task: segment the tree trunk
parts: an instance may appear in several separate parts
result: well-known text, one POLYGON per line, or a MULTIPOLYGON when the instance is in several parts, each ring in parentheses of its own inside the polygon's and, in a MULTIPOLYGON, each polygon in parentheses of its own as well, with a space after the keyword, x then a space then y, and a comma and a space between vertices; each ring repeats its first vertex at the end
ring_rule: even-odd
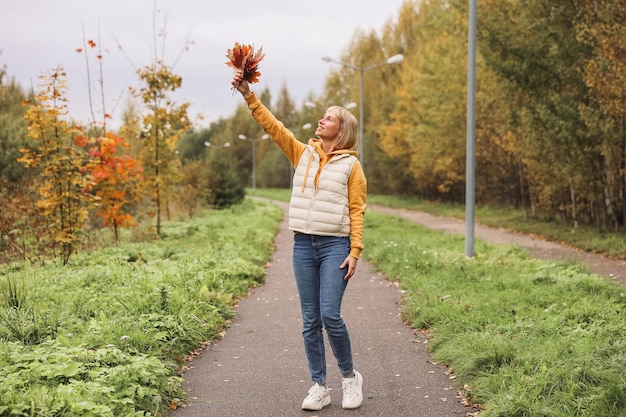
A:
POLYGON ((576 229, 578 228, 578 222, 576 198, 576 193, 571 178, 570 178, 568 182, 570 194, 572 219, 575 230, 576 229))

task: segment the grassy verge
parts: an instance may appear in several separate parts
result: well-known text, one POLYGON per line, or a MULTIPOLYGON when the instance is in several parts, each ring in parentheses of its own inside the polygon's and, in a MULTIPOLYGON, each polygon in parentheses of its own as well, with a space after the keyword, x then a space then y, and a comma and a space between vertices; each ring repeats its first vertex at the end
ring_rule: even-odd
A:
POLYGON ((165 223, 162 240, 156 242, 128 243, 72 258, 71 266, 62 267, 51 264, 40 266, 10 265, 0 269, 0 415, 25 416, 156 416, 166 407, 175 407, 181 398, 177 371, 187 355, 207 341, 217 337, 233 314, 233 304, 264 279, 264 265, 272 251, 272 244, 282 212, 272 204, 246 202, 241 205, 222 211, 210 211, 191 221, 165 223))
POLYGON ((277 200, 282 201, 289 201, 291 192, 292 191, 288 189, 268 188, 263 188, 261 189, 257 189, 254 195, 259 197, 263 197, 277 200))
POLYGON ((626 305, 623 287, 587 273, 577 265, 566 265, 530 259, 525 251, 516 247, 487 245, 479 240, 479 257, 468 259, 463 256, 464 238, 436 232, 404 220, 369 212, 365 235, 366 255, 390 279, 399 281, 404 292, 404 318, 416 328, 428 329, 430 348, 435 358, 453 368, 459 385, 471 387, 467 394, 472 401, 487 406, 481 416, 487 417, 592 416, 626 416, 626 316, 624 312, 626 305))

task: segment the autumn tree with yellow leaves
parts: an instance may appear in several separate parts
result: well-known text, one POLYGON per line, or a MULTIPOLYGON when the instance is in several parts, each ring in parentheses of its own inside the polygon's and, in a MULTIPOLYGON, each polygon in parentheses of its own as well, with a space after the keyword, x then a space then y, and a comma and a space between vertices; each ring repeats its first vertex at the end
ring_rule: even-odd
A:
POLYGON ((182 77, 176 74, 163 61, 159 60, 157 62, 139 69, 138 74, 144 85, 136 92, 148 110, 143 117, 140 136, 142 145, 140 158, 144 171, 144 186, 147 194, 153 202, 156 219, 156 235, 160 235, 162 212, 166 209, 169 198, 174 186, 181 179, 181 165, 176 153, 177 143, 181 135, 187 131, 190 125, 187 112, 189 106, 187 102, 179 104, 170 95, 182 86, 182 77))
POLYGON ((585 83, 589 90, 590 100, 580 105, 581 116, 590 130, 596 133, 595 141, 599 144, 598 160, 601 160, 601 190, 600 197, 605 204, 598 206, 603 208, 599 217, 606 224, 611 224, 617 229, 619 225, 626 226, 626 91, 624 87, 626 83, 626 0, 592 2, 579 0, 575 2, 580 9, 581 18, 576 27, 579 41, 590 47, 593 53, 583 59, 581 71, 585 83))
POLYGON ((66 119, 68 113, 65 96, 66 82, 66 74, 61 66, 50 73, 42 76, 42 91, 30 102, 24 116, 28 124, 28 136, 37 142, 37 150, 22 149, 23 156, 18 160, 28 168, 38 168, 41 174, 35 177, 33 185, 39 196, 37 206, 44 221, 43 227, 47 230, 43 244, 49 244, 54 254, 61 257, 63 264, 67 264, 71 255, 75 252, 80 241, 89 212, 95 201, 94 197, 90 192, 91 184, 84 171, 85 163, 85 153, 73 144, 73 140, 80 130, 66 119))
MULTIPOLYGON (((173 97, 174 92, 181 88, 183 80, 181 76, 175 73, 172 66, 167 65, 165 61, 164 52, 158 53, 158 46, 156 40, 153 46, 154 50, 152 63, 136 69, 142 87, 131 89, 134 95, 139 98, 146 111, 141 118, 138 135, 141 142, 140 161, 144 170, 143 175, 144 180, 143 185, 145 195, 149 197, 153 205, 153 214, 156 218, 156 235, 160 237, 162 217, 164 213, 169 217, 169 204, 171 198, 182 178, 182 164, 178 154, 177 145, 181 136, 188 131, 191 125, 188 115, 189 102, 178 103, 173 97)), ((165 27, 158 32, 153 34, 155 40, 160 38, 165 41, 165 27)), ((186 51, 193 42, 187 41, 182 51, 186 51)), ((154 9, 155 18, 159 11, 154 9)), ((162 51, 166 50, 162 44, 162 51)))

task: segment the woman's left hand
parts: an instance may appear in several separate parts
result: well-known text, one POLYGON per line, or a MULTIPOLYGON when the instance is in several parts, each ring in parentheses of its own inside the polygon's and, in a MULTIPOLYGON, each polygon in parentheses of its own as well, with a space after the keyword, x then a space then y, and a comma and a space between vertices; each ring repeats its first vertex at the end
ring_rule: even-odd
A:
POLYGON ((344 278, 344 280, 349 280, 354 274, 356 270, 356 267, 358 259, 350 255, 349 255, 340 266, 340 268, 344 268, 344 267, 348 266, 348 270, 344 278))

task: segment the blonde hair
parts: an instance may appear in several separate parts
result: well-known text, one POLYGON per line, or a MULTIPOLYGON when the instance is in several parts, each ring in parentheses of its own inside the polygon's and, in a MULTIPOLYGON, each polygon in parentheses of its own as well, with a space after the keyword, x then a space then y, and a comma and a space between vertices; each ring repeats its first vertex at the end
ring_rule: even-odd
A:
POLYGON ((340 121, 340 130, 335 143, 335 149, 339 150, 346 149, 353 149, 357 143, 358 135, 358 122, 355 116, 348 110, 340 106, 332 106, 327 109, 327 111, 336 111, 340 121))

